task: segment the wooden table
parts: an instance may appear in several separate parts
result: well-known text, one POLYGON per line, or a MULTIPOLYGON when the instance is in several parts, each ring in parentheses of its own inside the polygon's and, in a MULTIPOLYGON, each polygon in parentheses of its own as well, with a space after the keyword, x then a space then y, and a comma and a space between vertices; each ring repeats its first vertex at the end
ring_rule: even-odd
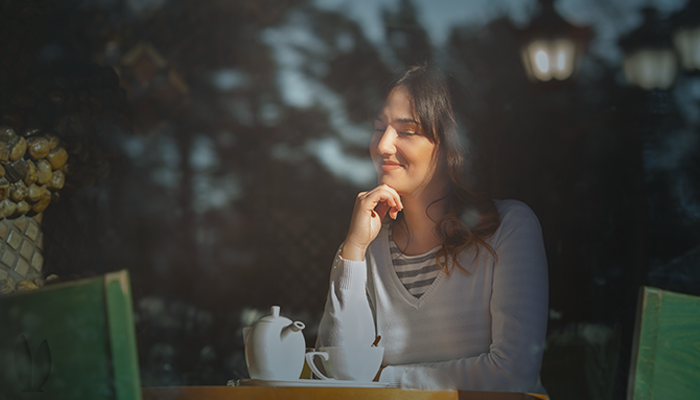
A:
POLYGON ((486 392, 458 391, 433 391, 380 388, 332 388, 310 387, 240 387, 218 386, 189 386, 187 387, 151 387, 142 389, 143 400, 237 400, 241 399, 250 400, 359 400, 502 400, 538 400, 539 396, 534 396, 522 393, 486 392))

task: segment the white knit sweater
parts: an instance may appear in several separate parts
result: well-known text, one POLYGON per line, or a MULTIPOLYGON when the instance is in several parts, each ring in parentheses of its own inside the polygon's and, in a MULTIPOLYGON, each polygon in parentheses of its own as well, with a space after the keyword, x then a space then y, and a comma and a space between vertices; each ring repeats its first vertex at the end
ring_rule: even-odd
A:
POLYGON ((539 377, 548 313, 548 279, 546 259, 539 222, 533 212, 524 203, 513 200, 495 201, 501 217, 501 225, 488 241, 496 252, 497 260, 483 248, 475 260, 475 250, 467 250, 460 254, 460 264, 468 269, 469 276, 453 267, 449 276, 442 273, 420 298, 414 297, 402 286, 391 263, 388 239, 389 224, 383 228, 368 250, 365 261, 347 261, 336 255, 333 264, 327 301, 319 329, 317 346, 369 346, 377 334, 383 336, 380 344, 385 350, 381 380, 400 388, 445 389, 546 393, 539 382, 539 377))

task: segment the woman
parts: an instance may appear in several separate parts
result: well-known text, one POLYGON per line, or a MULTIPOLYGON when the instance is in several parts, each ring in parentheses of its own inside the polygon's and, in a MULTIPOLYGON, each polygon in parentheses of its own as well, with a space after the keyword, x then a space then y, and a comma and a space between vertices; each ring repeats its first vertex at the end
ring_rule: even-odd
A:
POLYGON ((370 153, 378 175, 379 186, 357 196, 348 233, 334 260, 327 303, 319 329, 318 346, 369 346, 379 334, 385 351, 378 380, 402 388, 449 389, 546 393, 538 381, 546 329, 548 289, 546 259, 538 220, 526 204, 513 200, 493 201, 469 190, 466 182, 465 155, 459 139, 449 91, 444 78, 424 67, 413 67, 389 86, 383 107, 376 118, 370 153))

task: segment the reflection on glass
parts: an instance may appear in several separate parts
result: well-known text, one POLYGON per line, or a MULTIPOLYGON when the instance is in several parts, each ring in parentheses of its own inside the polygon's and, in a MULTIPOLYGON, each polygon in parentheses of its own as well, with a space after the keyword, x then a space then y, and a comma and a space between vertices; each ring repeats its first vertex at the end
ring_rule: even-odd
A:
POLYGON ((626 56, 623 64, 623 68, 626 79, 632 84, 639 86, 646 90, 660 89, 665 90, 671 87, 675 79, 676 74, 677 64, 675 53, 669 49, 644 49, 626 56))
POLYGON ((523 61, 526 67, 529 77, 542 81, 548 81, 552 79, 563 80, 568 78, 572 75, 574 68, 575 46, 573 41, 566 39, 559 39, 555 40, 537 40, 532 42, 525 50, 523 54, 523 61))
MULTIPOLYGON (((535 54, 535 64, 540 72, 544 74, 549 72, 549 59, 547 54, 546 51, 542 50, 538 50, 535 54)), ((550 78, 548 78, 544 80, 548 80, 550 78)))
POLYGON ((687 70, 700 69, 700 27, 689 29, 680 29, 674 36, 674 43, 680 57, 682 66, 687 70))

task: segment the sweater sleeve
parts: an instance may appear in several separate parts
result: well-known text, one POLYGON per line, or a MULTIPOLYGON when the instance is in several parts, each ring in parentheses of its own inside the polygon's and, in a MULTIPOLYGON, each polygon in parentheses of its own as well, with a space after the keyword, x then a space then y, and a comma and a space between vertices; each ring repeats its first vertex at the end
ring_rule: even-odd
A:
POLYGON ((512 202, 502 215, 502 224, 494 239, 494 249, 497 255, 497 261, 494 267, 490 303, 492 340, 489 351, 474 357, 462 358, 437 362, 387 366, 382 372, 379 380, 394 386, 406 388, 478 390, 487 391, 533 392, 545 393, 539 382, 539 375, 546 331, 548 302, 548 280, 546 258, 539 222, 529 207, 519 202, 512 202))
POLYGON ((331 271, 330 284, 324 311, 319 327, 316 347, 329 346, 369 346, 375 338, 374 318, 371 310, 367 293, 367 266, 366 261, 349 261, 340 257, 340 250, 337 251, 331 271))

